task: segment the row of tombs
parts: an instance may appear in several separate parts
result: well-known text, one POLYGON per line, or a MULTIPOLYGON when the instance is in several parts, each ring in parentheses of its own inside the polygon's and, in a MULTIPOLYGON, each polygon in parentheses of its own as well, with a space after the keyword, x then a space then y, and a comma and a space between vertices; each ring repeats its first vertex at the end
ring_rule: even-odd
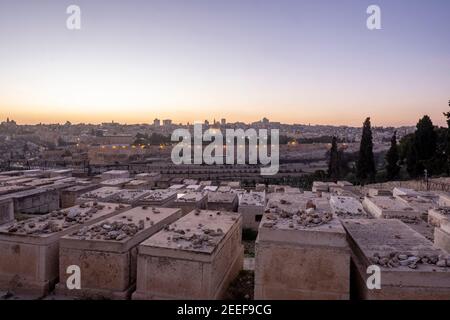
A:
MULTIPOLYGON (((358 194, 348 185, 332 186, 325 184, 315 184, 314 192, 297 192, 278 190, 269 193, 252 191, 237 195, 232 192, 219 192, 212 196, 193 191, 179 197, 169 189, 149 190, 137 201, 127 201, 123 194, 114 196, 117 190, 101 188, 78 194, 72 206, 22 220, 9 222, 0 227, 0 290, 34 296, 44 296, 52 292, 60 296, 117 299, 221 299, 232 281, 243 268, 244 252, 242 241, 242 228, 253 228, 259 232, 255 244, 254 299, 450 299, 450 236, 449 211, 450 196, 444 193, 422 192, 398 188, 392 193, 376 190, 364 195, 358 194), (380 287, 371 287, 368 282, 371 277, 370 266, 377 266, 380 273, 380 287), (79 269, 79 287, 73 277, 79 269)), ((3 202, 6 211, 10 211, 9 202, 3 202)))

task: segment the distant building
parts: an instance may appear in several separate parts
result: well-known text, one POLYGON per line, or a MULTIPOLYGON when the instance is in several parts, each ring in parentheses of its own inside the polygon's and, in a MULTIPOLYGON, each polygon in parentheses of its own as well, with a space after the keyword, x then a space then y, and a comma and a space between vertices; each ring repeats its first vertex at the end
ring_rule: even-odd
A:
POLYGON ((221 120, 221 125, 226 125, 226 120, 227 119, 223 118, 221 120))
POLYGON ((155 127, 159 127, 161 123, 159 119, 155 118, 157 119, 154 119, 153 124, 155 127))
POLYGON ((163 124, 164 126, 168 126, 172 125, 172 120, 168 119, 164 120, 163 119, 163 124))

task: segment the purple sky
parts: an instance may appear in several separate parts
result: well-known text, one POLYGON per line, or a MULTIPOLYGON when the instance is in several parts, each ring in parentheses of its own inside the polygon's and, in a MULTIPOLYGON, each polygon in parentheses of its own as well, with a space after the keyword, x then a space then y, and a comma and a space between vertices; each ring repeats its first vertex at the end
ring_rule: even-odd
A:
POLYGON ((156 116, 182 122, 225 117, 230 121, 254 121, 266 116, 271 119, 291 123, 312 123, 360 125, 366 116, 371 116, 376 125, 415 124, 424 113, 429 114, 435 123, 444 125, 442 114, 450 97, 450 1, 446 0, 371 0, 307 0, 184 0, 108 1, 104 0, 40 1, 0 0, 0 118, 12 117, 22 123, 78 121, 97 122, 114 120, 121 122, 151 122, 156 116), (66 30, 66 7, 71 4, 80 5, 82 12, 82 31, 66 30), (382 30, 370 31, 366 28, 366 8, 371 4, 380 5, 382 12, 382 30))

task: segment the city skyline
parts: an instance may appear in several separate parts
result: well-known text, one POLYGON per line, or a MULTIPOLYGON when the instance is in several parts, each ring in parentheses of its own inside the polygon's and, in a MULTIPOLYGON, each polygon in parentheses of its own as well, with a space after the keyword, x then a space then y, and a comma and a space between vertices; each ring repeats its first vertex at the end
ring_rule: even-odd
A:
POLYGON ((194 0, 190 1, 135 1, 125 3, 118 1, 76 1, 82 11, 82 30, 72 31, 66 28, 66 9, 72 1, 0 1, 0 39, 3 45, 0 54, 0 117, 16 120, 20 124, 53 123, 98 123, 114 121, 122 123, 151 123, 155 117, 181 123, 226 118, 228 122, 252 122, 264 118, 284 123, 360 126, 368 115, 376 126, 412 126, 425 114, 429 115, 435 124, 444 126, 450 83, 450 45, 447 40, 450 34, 450 3, 446 1, 375 1, 382 11, 382 30, 368 30, 366 25, 368 1, 256 1, 252 0, 219 2, 194 0))

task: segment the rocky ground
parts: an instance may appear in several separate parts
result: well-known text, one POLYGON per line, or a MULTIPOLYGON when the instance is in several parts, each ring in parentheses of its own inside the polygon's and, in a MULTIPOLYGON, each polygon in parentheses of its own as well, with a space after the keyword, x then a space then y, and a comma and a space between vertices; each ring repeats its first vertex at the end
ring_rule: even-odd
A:
POLYGON ((252 271, 242 270, 239 274, 237 278, 231 283, 227 291, 225 299, 228 300, 253 300, 254 296, 253 291, 254 293, 254 272, 252 271))

